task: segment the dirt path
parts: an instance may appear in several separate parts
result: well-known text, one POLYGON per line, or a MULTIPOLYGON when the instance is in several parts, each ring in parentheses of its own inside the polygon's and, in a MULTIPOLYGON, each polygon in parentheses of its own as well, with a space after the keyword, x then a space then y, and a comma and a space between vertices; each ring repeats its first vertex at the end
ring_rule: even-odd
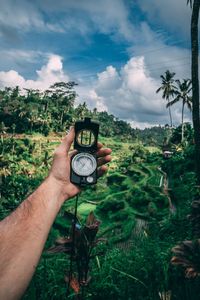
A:
POLYGON ((144 235, 144 233, 147 227, 147 221, 140 218, 136 218, 136 223, 134 228, 131 234, 131 235, 127 241, 123 241, 116 244, 117 248, 124 250, 128 250, 134 245, 136 241, 135 239, 139 238, 139 239, 143 237, 144 235))

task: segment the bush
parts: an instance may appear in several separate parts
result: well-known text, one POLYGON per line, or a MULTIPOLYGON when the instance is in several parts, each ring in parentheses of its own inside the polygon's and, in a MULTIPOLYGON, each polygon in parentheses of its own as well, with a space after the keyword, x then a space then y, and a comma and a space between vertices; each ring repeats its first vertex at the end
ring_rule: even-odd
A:
POLYGON ((149 202, 148 196, 146 192, 139 187, 135 186, 137 187, 132 188, 131 192, 127 195, 127 200, 130 204, 132 207, 140 209, 142 206, 146 206, 149 202))
POLYGON ((128 209, 122 209, 112 214, 110 214, 110 218, 115 221, 123 221, 127 219, 131 214, 131 211, 128 209))
POLYGON ((120 185, 126 178, 126 176, 116 172, 117 173, 114 173, 107 177, 107 184, 110 185, 120 185))
POLYGON ((112 195, 107 196, 105 200, 104 200, 97 206, 97 210, 99 210, 101 212, 107 213, 111 211, 111 212, 115 212, 120 210, 124 208, 125 207, 125 203, 124 200, 121 200, 125 197, 125 193, 124 192, 120 192, 112 195))

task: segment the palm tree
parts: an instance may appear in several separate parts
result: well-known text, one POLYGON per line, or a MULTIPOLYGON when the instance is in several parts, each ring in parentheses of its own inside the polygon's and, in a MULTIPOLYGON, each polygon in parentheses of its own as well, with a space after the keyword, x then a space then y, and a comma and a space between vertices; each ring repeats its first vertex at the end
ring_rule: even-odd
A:
POLYGON ((199 17, 200 1, 198 0, 187 0, 187 4, 189 4, 192 9, 191 26, 191 61, 191 68, 192 90, 192 99, 193 105, 192 114, 194 131, 195 149, 195 160, 198 183, 199 185, 200 183, 200 159, 199 161, 200 153, 200 120, 199 99, 199 89, 198 68, 198 54, 199 50, 198 43, 198 23, 199 17))
POLYGON ((185 270, 185 277, 188 278, 196 278, 200 276, 200 263, 199 265, 200 257, 200 239, 197 239, 193 241, 192 240, 188 240, 184 241, 172 248, 172 251, 174 255, 171 260, 172 265, 177 265, 182 266, 185 270))
POLYGON ((191 84, 191 80, 189 79, 183 79, 182 83, 180 80, 176 80, 177 86, 177 87, 174 92, 174 93, 176 96, 174 99, 169 102, 168 101, 167 107, 169 107, 180 101, 182 101, 182 114, 181 121, 182 129, 181 142, 183 142, 184 136, 184 112, 185 104, 189 109, 191 112, 192 108, 192 100, 190 94, 190 93, 192 89, 191 84))
MULTIPOLYGON (((175 73, 168 70, 165 73, 165 75, 161 75, 162 83, 161 87, 156 90, 156 93, 163 91, 162 98, 167 100, 168 104, 170 100, 170 97, 173 97, 174 95, 175 86, 173 85, 174 81, 174 79, 175 73)), ((168 106, 169 111, 170 123, 171 128, 173 126, 172 121, 171 108, 172 107, 168 106)))

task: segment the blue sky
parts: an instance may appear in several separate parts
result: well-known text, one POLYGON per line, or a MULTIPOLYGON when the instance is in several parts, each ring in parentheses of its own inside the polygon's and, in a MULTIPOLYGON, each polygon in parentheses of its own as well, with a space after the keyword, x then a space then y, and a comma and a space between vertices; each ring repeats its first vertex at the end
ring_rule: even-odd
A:
MULTIPOLYGON (((0 0, 0 87, 19 85, 22 88, 37 88, 45 90, 55 81, 67 80, 74 80, 79 84, 77 89, 79 96, 77 103, 86 101, 91 109, 96 107, 100 110, 106 110, 138 127, 142 128, 156 124, 165 124, 169 122, 165 102, 160 95, 155 93, 160 84, 160 77, 167 69, 176 72, 176 78, 190 78, 190 22, 191 10, 186 5, 186 0, 101 0, 97 1, 93 0, 34 0, 0 0)), ((173 110, 174 124, 180 123, 181 115, 180 106, 176 105, 173 110)), ((190 120, 190 114, 186 113, 186 120, 190 120)))

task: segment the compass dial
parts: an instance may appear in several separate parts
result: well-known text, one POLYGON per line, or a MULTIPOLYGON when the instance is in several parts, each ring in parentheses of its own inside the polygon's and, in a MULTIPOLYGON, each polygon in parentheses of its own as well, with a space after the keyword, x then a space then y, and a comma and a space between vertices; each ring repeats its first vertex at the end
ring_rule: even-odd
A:
POLYGON ((97 166, 97 164, 96 160, 93 155, 92 155, 88 153, 80 153, 76 155, 75 155, 72 160, 72 167, 75 173, 80 176, 88 176, 92 174, 95 170, 97 166))

